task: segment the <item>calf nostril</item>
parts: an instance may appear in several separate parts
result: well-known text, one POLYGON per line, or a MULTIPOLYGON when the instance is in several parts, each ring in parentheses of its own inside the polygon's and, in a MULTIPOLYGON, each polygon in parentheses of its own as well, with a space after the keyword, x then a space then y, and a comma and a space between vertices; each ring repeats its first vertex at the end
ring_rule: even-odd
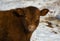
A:
POLYGON ((33 25, 29 25, 28 29, 30 30, 28 31, 34 31, 35 30, 35 26, 33 25))

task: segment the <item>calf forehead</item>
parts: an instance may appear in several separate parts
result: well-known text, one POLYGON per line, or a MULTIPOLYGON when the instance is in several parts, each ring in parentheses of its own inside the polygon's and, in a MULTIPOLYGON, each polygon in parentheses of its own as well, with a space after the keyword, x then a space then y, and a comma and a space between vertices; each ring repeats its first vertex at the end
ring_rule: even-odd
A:
POLYGON ((39 14, 36 13, 39 12, 39 11, 40 10, 35 7, 31 8, 33 7, 27 7, 29 8, 25 8, 24 11, 25 15, 28 17, 35 17, 39 15, 39 14))

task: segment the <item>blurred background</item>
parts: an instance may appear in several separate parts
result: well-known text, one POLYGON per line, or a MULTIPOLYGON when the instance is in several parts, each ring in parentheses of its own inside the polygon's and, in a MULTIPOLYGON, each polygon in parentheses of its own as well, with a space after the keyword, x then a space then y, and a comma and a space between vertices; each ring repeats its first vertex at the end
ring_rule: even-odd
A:
POLYGON ((29 6, 34 6, 40 9, 40 10, 44 8, 48 8, 50 10, 47 15, 42 17, 41 15, 40 20, 40 22, 36 30, 34 31, 30 40, 33 41, 60 41, 60 0, 0 0, 0 10, 4 11, 2 10, 8 10, 18 8, 23 8, 29 6))

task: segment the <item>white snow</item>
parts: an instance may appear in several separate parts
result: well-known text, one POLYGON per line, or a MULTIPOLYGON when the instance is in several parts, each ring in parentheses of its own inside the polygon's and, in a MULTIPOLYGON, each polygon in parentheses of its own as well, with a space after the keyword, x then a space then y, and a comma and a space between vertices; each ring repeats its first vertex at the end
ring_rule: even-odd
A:
POLYGON ((44 26, 44 23, 40 23, 38 27, 34 32, 31 38, 31 41, 60 41, 60 32, 57 30, 59 30, 58 27, 51 28, 46 26, 46 23, 44 26), (58 33, 56 35, 54 32, 54 31, 58 33))

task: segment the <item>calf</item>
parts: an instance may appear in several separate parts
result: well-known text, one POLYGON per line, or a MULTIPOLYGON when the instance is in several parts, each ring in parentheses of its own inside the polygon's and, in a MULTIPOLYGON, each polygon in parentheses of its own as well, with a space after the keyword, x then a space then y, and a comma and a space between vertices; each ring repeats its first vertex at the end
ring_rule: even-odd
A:
POLYGON ((30 41, 30 38, 33 32, 37 27, 39 23, 39 20, 40 16, 43 16, 47 14, 49 10, 48 9, 44 9, 40 11, 38 8, 31 6, 24 8, 19 8, 5 11, 0 11, 0 41, 30 41))

